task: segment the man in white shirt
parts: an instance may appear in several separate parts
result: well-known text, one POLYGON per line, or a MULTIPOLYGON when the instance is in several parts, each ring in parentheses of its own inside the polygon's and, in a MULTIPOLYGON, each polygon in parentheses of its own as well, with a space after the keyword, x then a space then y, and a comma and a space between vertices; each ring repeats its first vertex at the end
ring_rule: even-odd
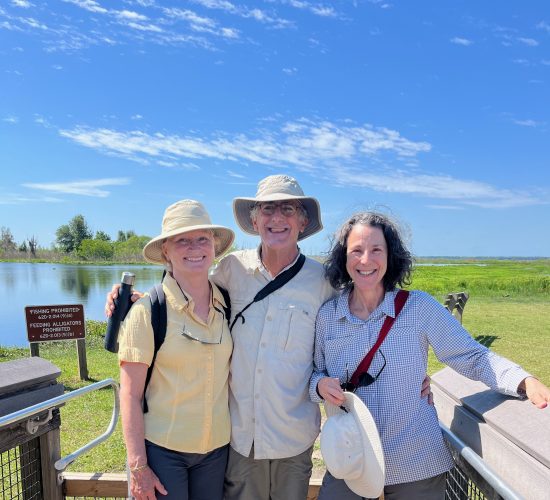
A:
POLYGON ((231 445, 225 485, 225 500, 302 500, 306 498, 312 467, 311 456, 314 442, 319 432, 320 422, 319 406, 311 402, 308 393, 308 382, 312 372, 315 318, 319 307, 335 293, 325 278, 322 264, 307 257, 300 271, 281 288, 251 306, 236 321, 234 316, 253 300, 255 294, 281 273, 295 264, 300 256, 298 242, 322 229, 319 204, 315 198, 305 196, 296 180, 286 175, 272 175, 259 182, 256 198, 236 198, 233 205, 236 221, 244 232, 261 236, 260 246, 256 249, 234 252, 222 259, 212 276, 213 281, 227 289, 231 298, 234 348, 231 365, 230 385, 231 445))

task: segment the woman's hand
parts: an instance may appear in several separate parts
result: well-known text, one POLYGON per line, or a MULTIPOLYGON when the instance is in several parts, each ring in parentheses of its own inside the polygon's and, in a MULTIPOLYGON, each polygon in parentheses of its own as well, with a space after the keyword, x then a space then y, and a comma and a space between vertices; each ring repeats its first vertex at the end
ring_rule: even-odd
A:
POLYGON ((527 377, 518 385, 518 392, 522 392, 526 394, 527 398, 538 408, 542 409, 547 407, 550 402, 550 389, 537 379, 533 377, 527 377))
POLYGON ((426 375, 422 383, 421 390, 421 397, 427 397, 428 399, 428 403, 429 405, 433 405, 433 394, 431 391, 431 386, 430 384, 431 380, 430 376, 426 374, 426 375))
MULTIPOLYGON (((112 313, 115 308, 114 300, 118 297, 118 293, 121 285, 118 283, 114 284, 110 292, 107 293, 105 307, 105 314, 107 318, 111 317, 112 313)), ((131 297, 131 301, 135 302, 145 295, 145 294, 134 289, 131 297)))
POLYGON ((317 389, 318 392, 324 400, 334 405, 338 406, 342 405, 345 399, 343 391, 340 386, 340 382, 338 378, 324 377, 318 382, 317 389))
POLYGON ((166 490, 154 472, 148 467, 146 467, 137 471, 131 472, 131 486, 130 490, 133 497, 137 500, 156 500, 156 491, 163 495, 168 495, 166 490))

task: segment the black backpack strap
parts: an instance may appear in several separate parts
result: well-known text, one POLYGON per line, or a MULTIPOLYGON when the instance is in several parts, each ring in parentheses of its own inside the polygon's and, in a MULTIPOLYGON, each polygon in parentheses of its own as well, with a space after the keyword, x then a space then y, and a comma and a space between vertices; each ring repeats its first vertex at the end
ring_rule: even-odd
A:
POLYGON ((224 288, 218 285, 217 286, 217 287, 221 293, 224 299, 226 306, 225 304, 224 311, 225 317, 229 327, 230 324, 231 314, 231 304, 230 297, 228 291, 224 288))
POLYGON ((143 412, 147 414, 148 408, 145 393, 149 383, 157 354, 165 339, 167 326, 167 310, 165 296, 162 285, 162 283, 156 285, 149 291, 149 295, 151 304, 151 320, 154 336, 154 350, 153 357, 147 372, 143 394, 143 412))
POLYGON ((301 253, 293 266, 279 274, 275 279, 271 281, 257 293, 252 301, 248 304, 239 312, 235 316, 230 326, 230 330, 231 332, 239 316, 244 324, 245 320, 243 313, 253 304, 260 301, 286 284, 300 271, 304 264, 305 260, 305 256, 301 253))

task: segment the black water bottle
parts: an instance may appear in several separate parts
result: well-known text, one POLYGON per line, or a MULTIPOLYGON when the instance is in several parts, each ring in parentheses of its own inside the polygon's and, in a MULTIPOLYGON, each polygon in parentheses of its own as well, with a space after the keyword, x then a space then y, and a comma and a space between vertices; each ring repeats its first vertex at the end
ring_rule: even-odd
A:
POLYGON ((118 292, 118 295, 114 302, 115 308, 111 316, 108 320, 104 346, 109 351, 114 353, 118 352, 118 334, 121 322, 123 321, 131 305, 131 300, 132 290, 135 278, 135 274, 128 272, 122 272, 121 285, 118 292))

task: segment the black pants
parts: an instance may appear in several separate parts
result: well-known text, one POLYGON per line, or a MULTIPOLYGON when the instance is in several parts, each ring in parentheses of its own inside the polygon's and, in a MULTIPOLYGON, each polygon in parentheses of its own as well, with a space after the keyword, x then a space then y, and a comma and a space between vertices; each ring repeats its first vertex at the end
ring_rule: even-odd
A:
POLYGON ((148 463, 168 492, 166 496, 157 493, 157 499, 168 500, 223 500, 224 478, 228 453, 228 445, 219 448, 205 454, 179 452, 161 447, 146 440, 146 449, 148 463))
MULTIPOLYGON (((446 473, 439 474, 441 475, 426 479, 412 482, 385 486, 384 491, 384 500, 444 500, 445 496, 446 473)), ((370 500, 356 494, 349 489, 344 480, 336 479, 327 471, 324 477, 318 500, 370 500)))

